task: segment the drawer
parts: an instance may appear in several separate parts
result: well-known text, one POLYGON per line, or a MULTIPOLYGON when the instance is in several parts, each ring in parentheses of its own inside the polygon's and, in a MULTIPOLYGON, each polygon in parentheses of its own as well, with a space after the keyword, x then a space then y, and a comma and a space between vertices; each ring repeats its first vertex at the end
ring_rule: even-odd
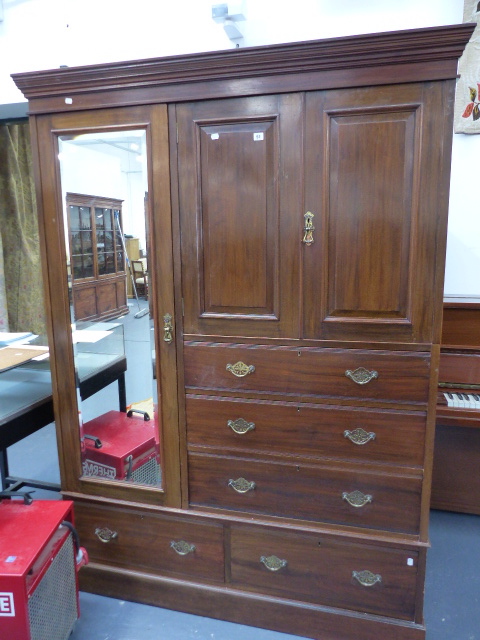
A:
POLYGON ((87 549, 91 561, 151 573, 199 579, 218 582, 224 582, 224 557, 223 526, 159 515, 146 514, 133 510, 124 510, 81 503, 75 503, 75 521, 82 545, 87 549))
POLYGON ((235 450, 244 455, 255 450, 265 453, 334 458, 364 462, 378 462, 421 467, 423 463, 426 413, 420 412, 401 412, 397 411, 361 409, 323 405, 246 400, 234 398, 186 395, 187 432, 188 444, 213 448, 235 450))
POLYGON ((416 534, 419 527, 421 488, 421 478, 396 474, 383 474, 370 472, 344 464, 343 466, 284 463, 192 453, 188 456, 189 464, 189 501, 192 506, 213 507, 270 515, 416 534))
POLYGON ((416 549, 399 549, 386 546, 354 543, 314 534, 292 534, 237 526, 231 529, 231 580, 233 586, 256 592, 329 606, 409 620, 414 620, 417 579, 420 552, 416 549))
POLYGON ((185 383, 188 389, 209 389, 246 392, 275 393, 285 395, 336 397, 395 402, 426 404, 428 396, 430 357, 428 353, 392 351, 325 349, 306 347, 297 348, 255 345, 231 345, 227 344, 190 342, 185 345, 185 383))

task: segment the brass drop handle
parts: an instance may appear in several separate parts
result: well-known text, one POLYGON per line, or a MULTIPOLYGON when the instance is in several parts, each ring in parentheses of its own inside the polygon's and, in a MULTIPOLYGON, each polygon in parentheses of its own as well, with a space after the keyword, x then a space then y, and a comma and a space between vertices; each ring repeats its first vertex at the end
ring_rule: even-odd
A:
POLYGON ((254 372, 255 370, 255 366, 246 364, 240 361, 232 365, 230 363, 226 365, 226 370, 230 372, 237 377, 244 377, 254 372))
POLYGON ((353 443, 357 445, 363 445, 367 444, 370 440, 375 440, 376 436, 375 432, 367 432, 361 428, 357 428, 352 431, 348 430, 344 430, 344 437, 348 439, 353 443))
POLYGON ((242 477, 236 480, 230 479, 228 483, 228 486, 234 489, 238 493, 244 494, 256 488, 256 483, 253 481, 249 481, 242 477))
POLYGON ((243 435, 250 431, 255 429, 255 423, 251 422, 247 422, 244 418, 239 418, 235 420, 227 420, 227 426, 231 428, 233 432, 239 435, 243 435))
POLYGON ((103 528, 95 528, 95 534, 99 540, 103 543, 110 543, 118 537, 118 533, 109 529, 107 526, 103 528))
POLYGON ((316 229, 313 225, 313 221, 314 215, 310 212, 304 213, 304 233, 302 242, 308 246, 314 242, 313 231, 316 229))
POLYGON ((287 560, 281 559, 274 555, 272 555, 267 557, 263 556, 260 557, 260 561, 269 571, 276 572, 287 566, 287 560))
POLYGON ((178 555, 185 556, 189 554, 195 552, 196 546, 183 540, 177 541, 171 541, 170 546, 178 555))
POLYGON ((357 384, 362 385, 369 383, 372 379, 377 379, 379 374, 376 370, 369 371, 363 367, 360 367, 353 371, 349 370, 345 371, 345 375, 357 384))
POLYGON ((382 582, 382 576, 379 574, 375 574, 366 569, 361 571, 352 571, 352 578, 356 579, 362 586, 367 587, 371 587, 378 583, 382 582))
POLYGON ((364 494, 360 491, 356 490, 350 493, 344 491, 341 498, 348 502, 352 506, 356 508, 360 508, 373 501, 373 496, 368 494, 364 494))
POLYGON ((167 344, 171 344, 173 340, 173 329, 172 318, 171 314, 168 313, 163 316, 164 327, 163 325, 164 334, 163 339, 167 344))

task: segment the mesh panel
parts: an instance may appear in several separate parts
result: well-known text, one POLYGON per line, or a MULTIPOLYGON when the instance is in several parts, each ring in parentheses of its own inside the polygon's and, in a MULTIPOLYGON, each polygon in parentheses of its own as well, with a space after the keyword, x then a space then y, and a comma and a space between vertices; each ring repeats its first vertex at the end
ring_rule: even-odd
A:
POLYGON ((160 467, 156 458, 155 456, 132 472, 131 479, 132 482, 140 484, 144 484, 154 486, 159 486, 161 483, 161 474, 160 467))
POLYGON ((28 603, 31 636, 31 640, 65 640, 69 637, 78 616, 77 605, 77 596, 74 555, 72 535, 69 535, 51 564, 28 603))

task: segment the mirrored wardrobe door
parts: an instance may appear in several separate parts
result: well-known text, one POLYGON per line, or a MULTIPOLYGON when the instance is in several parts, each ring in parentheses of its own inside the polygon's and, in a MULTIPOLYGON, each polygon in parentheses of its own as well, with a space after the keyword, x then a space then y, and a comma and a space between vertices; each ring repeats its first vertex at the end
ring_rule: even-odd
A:
POLYGON ((106 494, 127 490, 131 498, 139 491, 148 502, 179 504, 179 482, 177 398, 170 196, 168 162, 162 161, 162 153, 169 159, 166 108, 158 107, 98 111, 88 114, 74 113, 38 118, 40 137, 49 138, 50 145, 39 145, 40 166, 56 168, 48 171, 54 192, 43 179, 43 231, 48 285, 58 289, 58 309, 51 309, 52 369, 57 412, 56 420, 60 435, 75 445, 78 460, 62 461, 62 474, 67 489, 106 494), (155 172, 155 182, 152 178, 152 166, 162 166, 163 170, 155 172), (164 317, 170 318, 168 332, 164 331, 164 317), (55 220, 47 213, 53 206, 56 212, 55 220))

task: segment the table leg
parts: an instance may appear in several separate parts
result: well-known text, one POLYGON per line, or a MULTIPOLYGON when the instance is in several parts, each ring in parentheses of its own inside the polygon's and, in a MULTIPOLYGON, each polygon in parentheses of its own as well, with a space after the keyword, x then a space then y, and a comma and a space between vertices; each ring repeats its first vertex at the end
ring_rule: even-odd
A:
POLYGON ((126 412, 126 395, 125 374, 123 373, 119 376, 118 381, 119 403, 119 410, 122 412, 126 412))
POLYGON ((6 483, 6 479, 8 476, 8 465, 7 450, 3 448, 0 452, 0 473, 1 487, 3 491, 7 489, 6 483))

